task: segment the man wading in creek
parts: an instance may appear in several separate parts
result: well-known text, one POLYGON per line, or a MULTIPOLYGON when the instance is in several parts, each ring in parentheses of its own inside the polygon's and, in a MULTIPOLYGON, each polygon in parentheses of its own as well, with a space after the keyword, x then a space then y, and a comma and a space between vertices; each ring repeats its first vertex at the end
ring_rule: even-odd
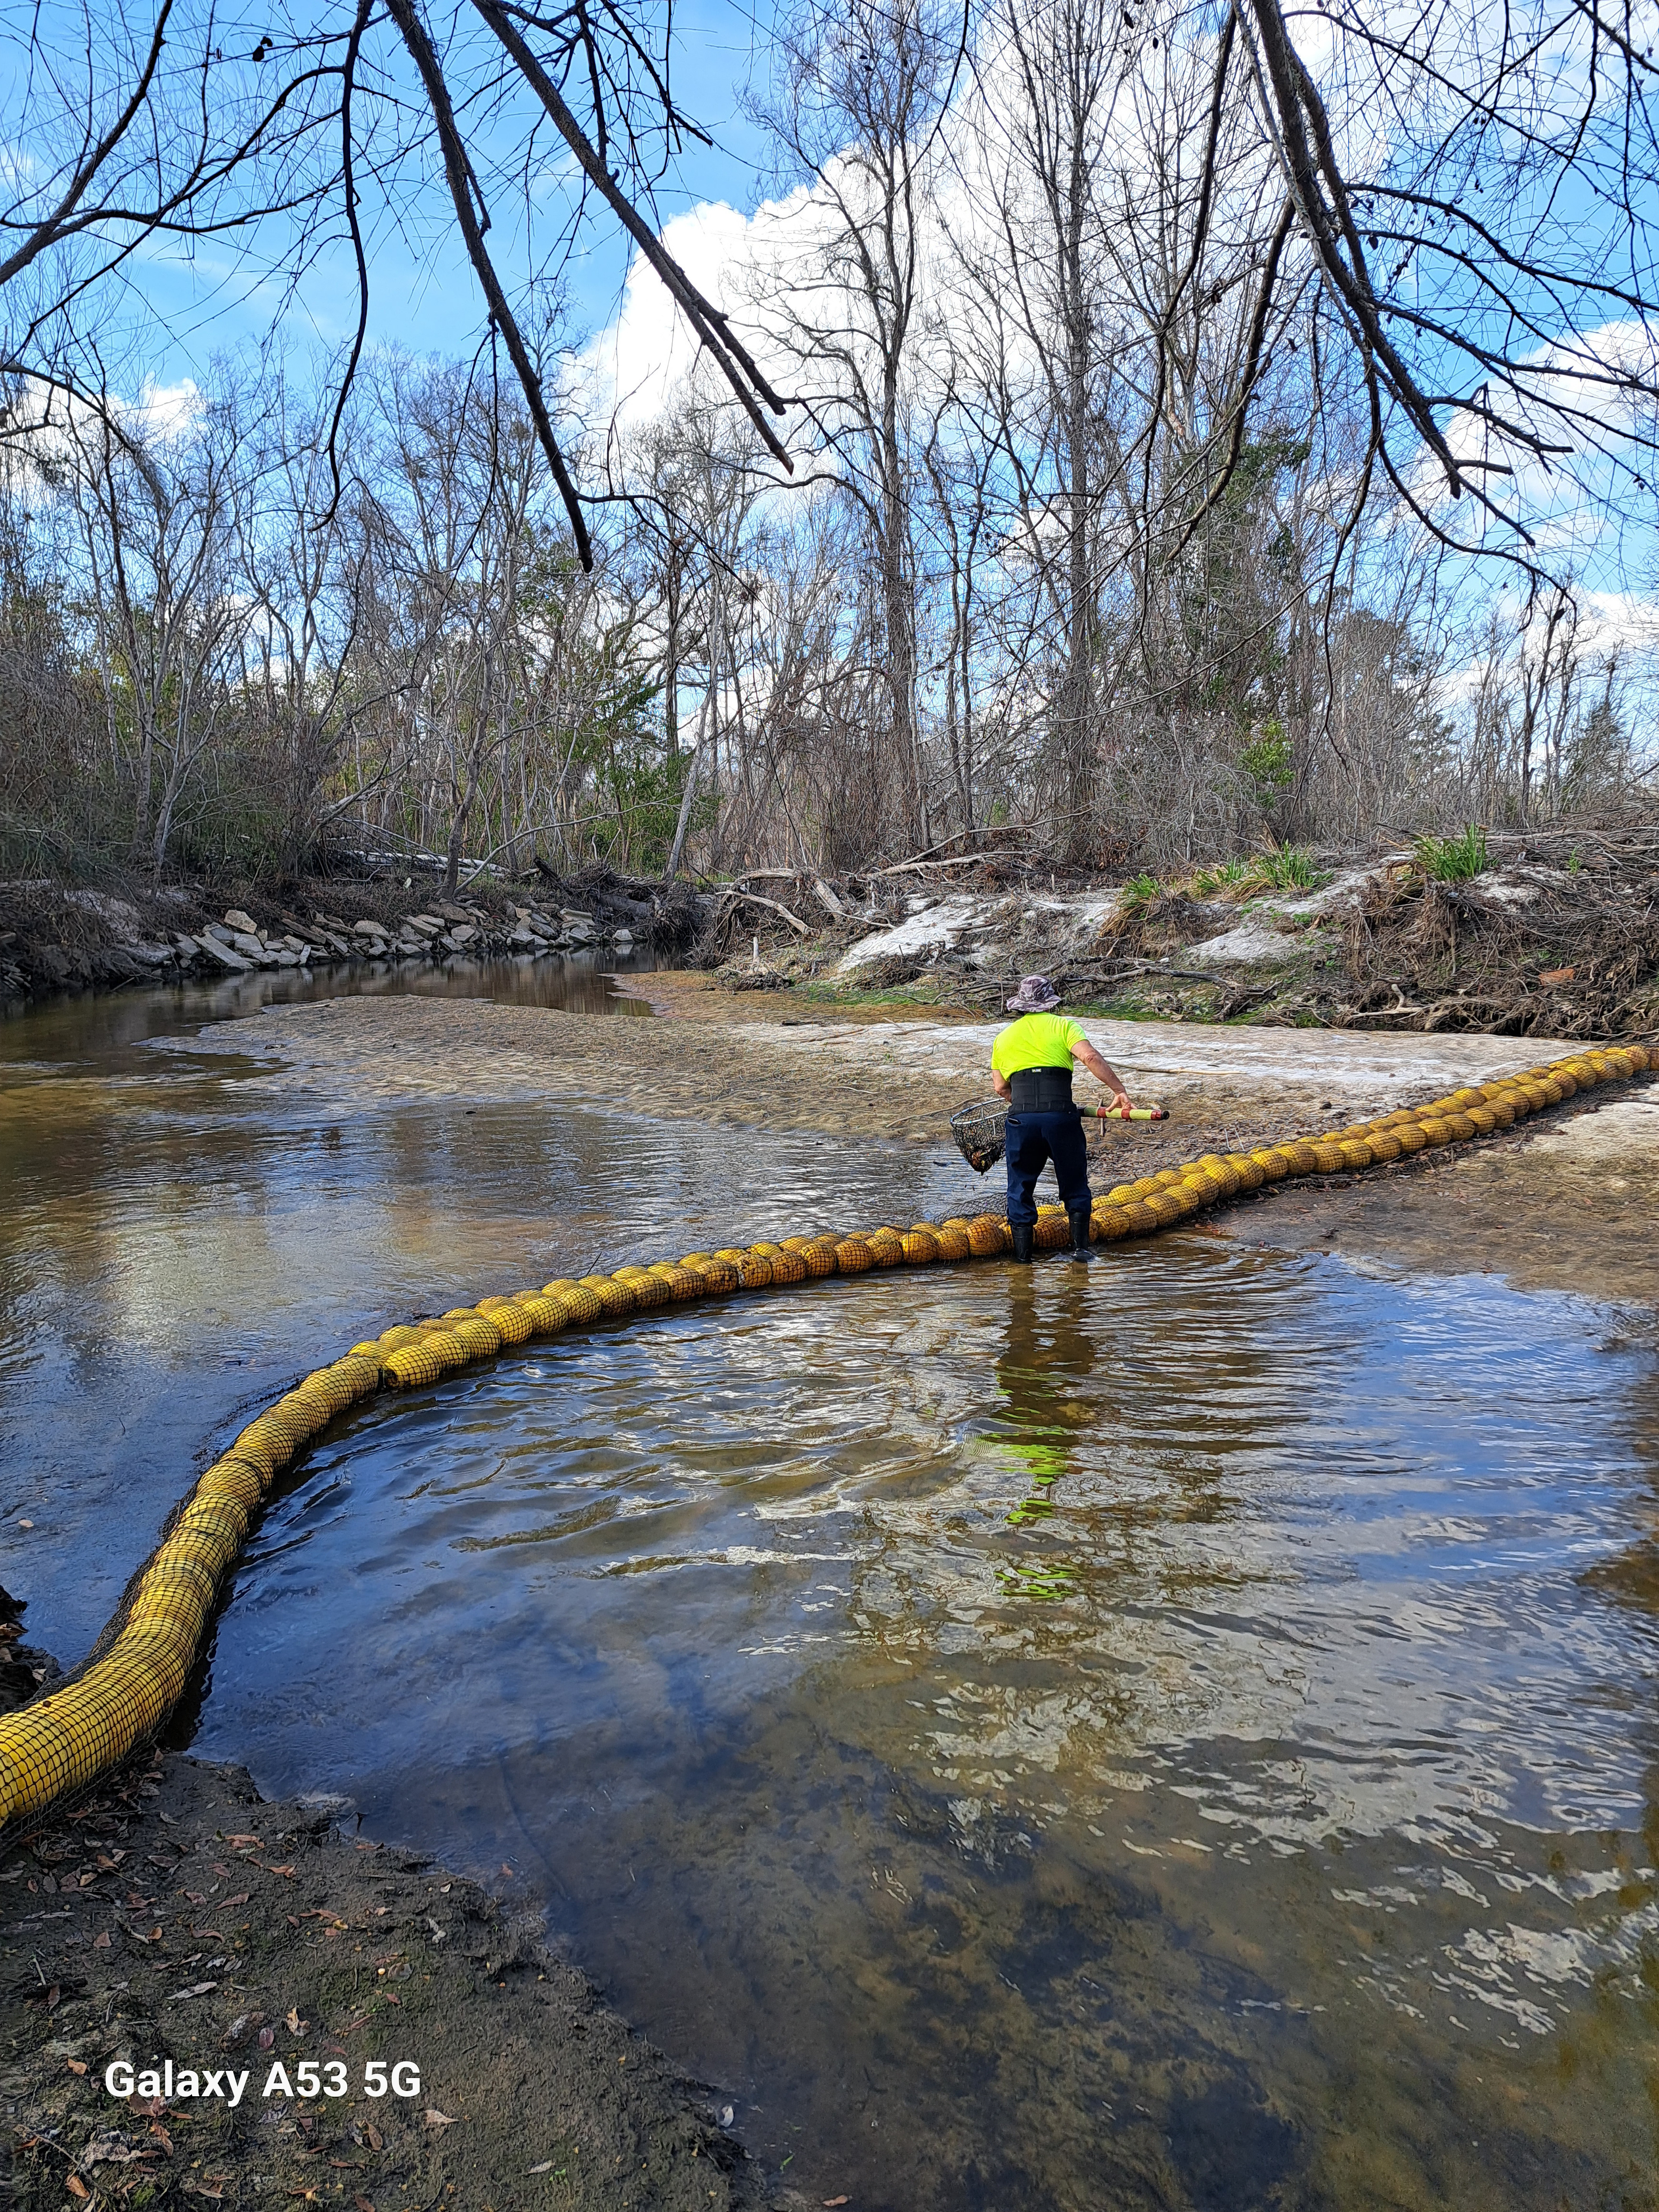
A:
POLYGON ((1046 976, 1027 975, 1006 1006, 1018 1018, 998 1036, 992 1053, 994 1089, 1009 1103, 1006 1134, 1007 1212, 1016 1261, 1031 1261, 1037 1212, 1034 1188, 1044 1164, 1053 1158, 1060 1200, 1068 1212, 1073 1240, 1070 1258, 1090 1261, 1091 1194, 1080 1113, 1071 1095, 1073 1063, 1078 1061, 1112 1093, 1112 1107, 1126 1111, 1131 1103, 1118 1076, 1089 1042, 1080 1024, 1060 1012, 1062 1001, 1046 976))

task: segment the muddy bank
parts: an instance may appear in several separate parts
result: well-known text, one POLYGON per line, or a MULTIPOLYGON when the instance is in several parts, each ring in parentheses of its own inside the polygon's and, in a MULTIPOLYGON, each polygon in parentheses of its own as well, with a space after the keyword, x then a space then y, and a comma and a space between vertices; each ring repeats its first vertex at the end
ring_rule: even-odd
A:
POLYGON ((1659 828, 1622 824, 1437 841, 1376 853, 1283 850, 1125 881, 1068 882, 993 860, 916 864, 902 873, 829 882, 774 870, 718 893, 698 950, 733 994, 781 991, 830 1002, 870 993, 988 1013, 999 1011, 1019 974, 1048 973, 1073 1005, 1127 1017, 1320 1027, 1589 1037, 1640 1034, 1659 1021, 1659 828))
POLYGON ((625 878, 605 869, 572 882, 445 894, 428 880, 329 879, 270 888, 129 885, 116 890, 65 887, 45 881, 0 883, 0 1005, 69 990, 287 969, 360 974, 487 958, 526 961, 598 949, 623 957, 638 948, 672 948, 684 944, 702 924, 702 903, 690 890, 625 878))
POLYGON ((601 2002, 589 1983, 538 1943, 535 1913, 514 1910, 511 1869, 502 1869, 502 1902, 415 1856, 333 1830, 326 1808, 262 1802, 243 1771, 159 1753, 33 1842, 0 1858, 0 2028, 6 2122, 0 2165, 18 2207, 226 2205, 296 2201, 387 2209, 449 2204, 491 2212, 534 2206, 746 2212, 804 2203, 750 2161, 721 2123, 729 2108, 717 2090, 689 2082, 601 2002), (133 2069, 131 2093, 113 2094, 105 2078, 112 2063, 133 2069))
POLYGON ((505 957, 529 961, 583 947, 672 949, 748 1009, 781 1001, 795 1018, 871 1002, 981 1018, 996 1014, 1021 973, 1048 972, 1075 1006, 1122 1018, 1575 1038, 1643 1035, 1659 1024, 1659 826, 1623 823, 1492 837, 1474 851, 1436 839, 1382 853, 1284 850, 1126 881, 1060 874, 1006 854, 915 862, 833 879, 809 871, 762 870, 725 884, 668 884, 597 869, 568 882, 483 883, 447 896, 429 877, 377 874, 272 887, 114 885, 92 890, 40 882, 0 884, 0 1001, 65 989, 269 967, 355 968, 505 957))

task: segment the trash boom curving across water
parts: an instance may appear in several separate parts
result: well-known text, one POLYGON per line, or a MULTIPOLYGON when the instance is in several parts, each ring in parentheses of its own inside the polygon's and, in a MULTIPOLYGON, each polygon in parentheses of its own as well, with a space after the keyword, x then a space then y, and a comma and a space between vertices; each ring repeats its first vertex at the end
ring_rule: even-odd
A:
MULTIPOLYGON (((276 1476, 337 1415, 383 1389, 421 1387, 533 1339, 675 1303, 893 1267, 999 1255, 1012 1247, 1006 1221, 991 1214, 857 1235, 821 1234, 710 1252, 483 1299, 429 1321, 391 1328, 314 1372, 256 1418, 193 1486, 82 1666, 67 1683, 0 1721, 0 1830, 15 1838, 85 1790, 155 1736, 183 1693, 228 1575, 276 1476)), ((1659 1066, 1659 1048, 1589 1048, 1527 1072, 1315 1139, 1297 1139, 1244 1154, 1208 1156, 1113 1189, 1093 1204, 1092 1234, 1097 1243, 1151 1235, 1271 1181, 1356 1171, 1499 1130, 1577 1093, 1659 1066)), ((1036 1243, 1048 1249, 1069 1243, 1071 1231, 1063 1208, 1042 1209, 1036 1243)))

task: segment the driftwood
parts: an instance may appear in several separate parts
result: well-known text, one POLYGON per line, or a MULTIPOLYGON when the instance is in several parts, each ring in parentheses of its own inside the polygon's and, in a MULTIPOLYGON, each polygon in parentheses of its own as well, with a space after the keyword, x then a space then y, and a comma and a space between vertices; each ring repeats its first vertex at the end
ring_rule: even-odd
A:
POLYGON ((778 915, 802 936, 810 936, 814 933, 811 926, 801 920, 787 907, 775 901, 759 894, 745 890, 735 890, 726 894, 732 902, 744 902, 765 908, 778 915))

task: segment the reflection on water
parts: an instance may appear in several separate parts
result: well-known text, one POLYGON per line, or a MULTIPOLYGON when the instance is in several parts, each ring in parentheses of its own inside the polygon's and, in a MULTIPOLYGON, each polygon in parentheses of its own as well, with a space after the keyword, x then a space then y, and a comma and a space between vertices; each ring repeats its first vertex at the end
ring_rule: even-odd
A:
POLYGON ((659 963, 649 951, 620 955, 606 951, 556 956, 449 959, 438 966, 417 963, 378 963, 352 969, 277 969, 137 988, 112 994, 58 998, 40 1004, 0 1000, 0 1072, 23 1063, 92 1060, 106 1070, 119 1050, 155 1036, 177 1036, 204 1023, 249 1016, 263 1007, 336 997, 419 995, 486 999, 502 1004, 555 1008, 569 1012, 651 1016, 650 1003, 626 990, 626 975, 655 972, 659 963))
MULTIPOLYGON (((316 1449, 264 1520, 222 1620, 196 1722, 198 1749, 247 1761, 267 1789, 346 1792, 369 1824, 487 1874, 509 1860, 619 2004, 682 2060, 736 2092, 746 2137, 808 2194, 874 2208, 1632 2207, 1653 2202, 1656 1939, 1654 1351, 1603 1337, 1594 1310, 1483 1281, 1400 1285, 1179 1236, 1089 1268, 981 1267, 822 1284, 553 1344, 410 1400, 365 1408, 316 1449)), ((325 1108, 238 1086, 234 1060, 144 1050, 142 1030, 75 1029, 57 1009, 7 1031, 0 1118, 9 1178, 0 1250, 0 1580, 34 1600, 31 1627, 67 1661, 83 1652, 191 1472, 250 1407, 369 1323, 564 1271, 815 1223, 953 1212, 981 1190, 959 1164, 890 1148, 627 1123, 558 1106, 325 1108)))
POLYGON ((1604 1352, 1562 1304, 1457 1285, 1401 1287, 1186 1239, 1125 1255, 1109 1268, 985 1269, 843 1284, 553 1346, 413 1403, 360 1414, 268 1519, 222 1628, 198 1741, 280 1786, 346 1791, 376 1829, 527 1875, 576 1954, 654 2037, 746 2098, 749 2137, 814 2192, 886 2205, 1577 2205, 1651 2183, 1655 1893, 1648 1844, 1653 1623, 1595 1595, 1585 1571, 1628 1543, 1644 1489, 1651 1354, 1604 1352))

